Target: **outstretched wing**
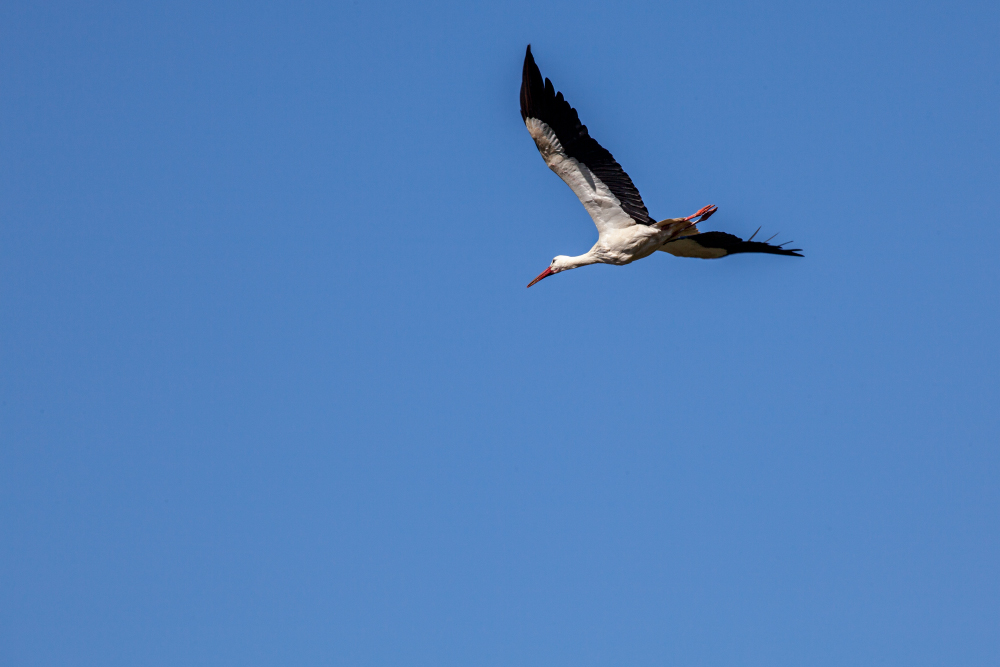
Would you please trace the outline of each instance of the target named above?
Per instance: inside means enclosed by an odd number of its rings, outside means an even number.
[[[580,122],[577,112],[554,87],[550,80],[543,79],[532,55],[529,44],[525,56],[520,97],[521,116],[547,165],[567,183],[580,200],[593,219],[600,233],[637,224],[652,225],[655,221],[650,217],[637,189],[627,174],[608,151],[589,135],[586,126]]]
[[[675,256],[710,259],[719,258],[738,253],[764,253],[802,257],[800,249],[787,249],[779,245],[773,245],[767,242],[759,242],[750,240],[744,241],[738,237],[727,233],[714,231],[685,236],[666,243],[659,249]]]

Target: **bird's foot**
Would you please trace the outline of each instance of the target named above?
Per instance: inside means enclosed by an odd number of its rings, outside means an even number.
[[[709,205],[704,207],[695,213],[687,217],[683,218],[683,220],[689,222],[693,221],[693,224],[697,224],[706,220],[717,211],[717,206],[713,205]]]

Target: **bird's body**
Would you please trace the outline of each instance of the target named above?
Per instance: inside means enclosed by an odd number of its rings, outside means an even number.
[[[594,221],[599,233],[598,240],[591,250],[577,257],[558,256],[529,286],[552,274],[595,263],[625,265],[661,250],[677,256],[708,258],[716,258],[741,252],[764,252],[774,254],[796,255],[797,251],[750,240],[743,241],[737,237],[719,232],[700,233],[695,224],[705,220],[716,211],[716,206],[707,206],[690,216],[657,221],[651,218],[634,184],[610,153],[594,140],[580,121],[577,113],[547,79],[543,80],[528,46],[525,58],[520,99],[522,119],[546,164],[570,186]]]

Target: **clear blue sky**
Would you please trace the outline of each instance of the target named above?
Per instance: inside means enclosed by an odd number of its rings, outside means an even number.
[[[14,665],[349,665],[353,666],[996,665],[1000,647],[1000,17],[997,3],[381,3],[3,3],[0,24],[0,663]],[[594,265],[524,287],[556,255],[586,252],[597,233],[578,201],[540,159],[517,112],[521,62],[529,41],[542,68],[627,170],[658,219],[720,205],[707,228],[793,239],[807,257],[740,256],[714,262],[659,256],[622,268]]]

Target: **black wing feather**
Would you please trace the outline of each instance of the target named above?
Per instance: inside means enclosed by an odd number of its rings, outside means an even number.
[[[713,231],[685,237],[706,248],[715,248],[727,250],[727,255],[742,253],[763,253],[802,257],[800,249],[786,249],[780,246],[772,245],[765,242],[745,241],[734,235],[723,232]]]
[[[564,98],[561,92],[556,92],[549,78],[543,79],[532,55],[529,44],[524,61],[520,101],[522,119],[535,118],[545,123],[554,131],[567,155],[586,165],[595,176],[603,182],[620,202],[624,211],[639,224],[652,225],[655,221],[650,217],[637,189],[630,178],[609,152],[590,136],[586,126],[581,123],[577,112]]]

